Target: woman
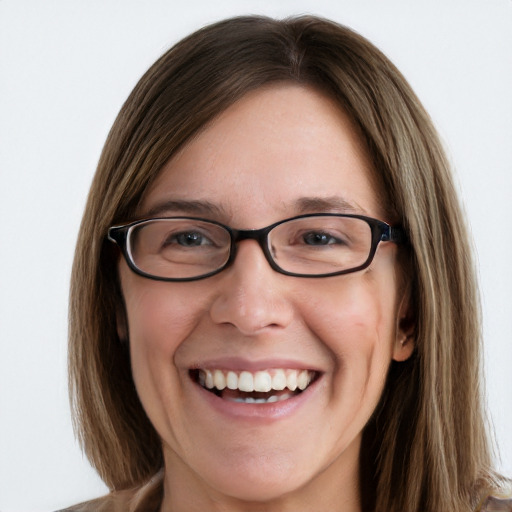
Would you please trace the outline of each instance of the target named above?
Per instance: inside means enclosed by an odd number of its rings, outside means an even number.
[[[433,511],[512,510],[511,502],[498,498],[501,483],[492,471],[480,393],[480,333],[475,281],[465,227],[443,151],[428,116],[397,69],[366,40],[342,26],[310,16],[280,21],[248,16],[221,22],[189,36],[160,58],[143,77],[123,107],[108,137],[89,196],[78,242],[71,289],[70,373],[77,428],[87,456],[113,492],[105,498],[78,506],[74,510],[254,510]]]

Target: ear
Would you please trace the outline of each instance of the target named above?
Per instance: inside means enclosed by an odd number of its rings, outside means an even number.
[[[404,291],[399,305],[397,314],[396,337],[393,354],[393,360],[400,362],[407,360],[413,353],[415,346],[416,323],[415,316],[415,312],[412,303],[411,290],[411,286],[407,285]]]
[[[125,309],[124,304],[118,302],[116,309],[116,326],[118,337],[121,343],[127,343],[129,338],[128,333],[128,326],[126,313]]]

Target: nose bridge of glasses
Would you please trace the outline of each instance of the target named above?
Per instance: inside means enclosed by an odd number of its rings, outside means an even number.
[[[241,230],[231,229],[233,255],[231,259],[233,260],[236,255],[236,245],[240,242],[247,240],[253,240],[257,242],[263,252],[265,257],[271,266],[274,267],[271,254],[267,246],[267,240],[268,234],[271,230],[272,226],[259,229]]]

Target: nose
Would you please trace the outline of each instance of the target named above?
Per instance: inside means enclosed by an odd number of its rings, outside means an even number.
[[[258,334],[266,330],[284,328],[291,322],[293,315],[293,308],[288,292],[288,284],[286,280],[293,279],[276,272],[271,268],[256,240],[245,240],[238,243],[236,258],[232,265],[219,274],[219,282],[220,290],[212,304],[210,314],[213,321],[218,324],[229,324],[234,326],[243,334],[248,336]]]

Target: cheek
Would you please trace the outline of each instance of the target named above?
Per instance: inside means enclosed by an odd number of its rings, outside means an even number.
[[[205,307],[197,295],[188,293],[186,291],[175,290],[175,285],[168,283],[157,283],[153,285],[145,283],[140,290],[132,286],[129,294],[125,294],[130,343],[134,345],[142,344],[150,348],[162,350],[172,353],[190,331],[194,329]]]
[[[395,308],[396,298],[393,286],[388,288],[384,283],[376,283],[371,278],[357,279],[344,279],[341,286],[324,287],[322,295],[311,301],[311,293],[307,312],[304,308],[304,317],[311,331],[329,353],[333,364],[325,382],[330,408],[329,420],[334,431],[346,432],[341,438],[343,442],[356,436],[368,421],[378,403],[384,388],[387,374],[392,357],[395,335]],[[387,290],[393,290],[390,294]]]
[[[133,378],[142,400],[146,397],[161,394],[178,382],[175,360],[176,353],[182,343],[196,327],[203,315],[206,306],[199,295],[192,290],[193,286],[186,287],[172,283],[154,282],[146,279],[142,281],[137,277],[127,276],[123,283],[123,288],[128,324],[129,339]]]
[[[303,301],[303,316],[309,328],[330,352],[336,368],[351,365],[347,370],[351,371],[354,365],[366,367],[369,372],[372,366],[380,364],[387,367],[391,358],[395,333],[396,299],[394,286],[388,286],[385,282],[373,280],[371,274],[367,273],[360,276],[341,276],[340,280],[322,288],[322,294],[308,294],[308,301]]]

